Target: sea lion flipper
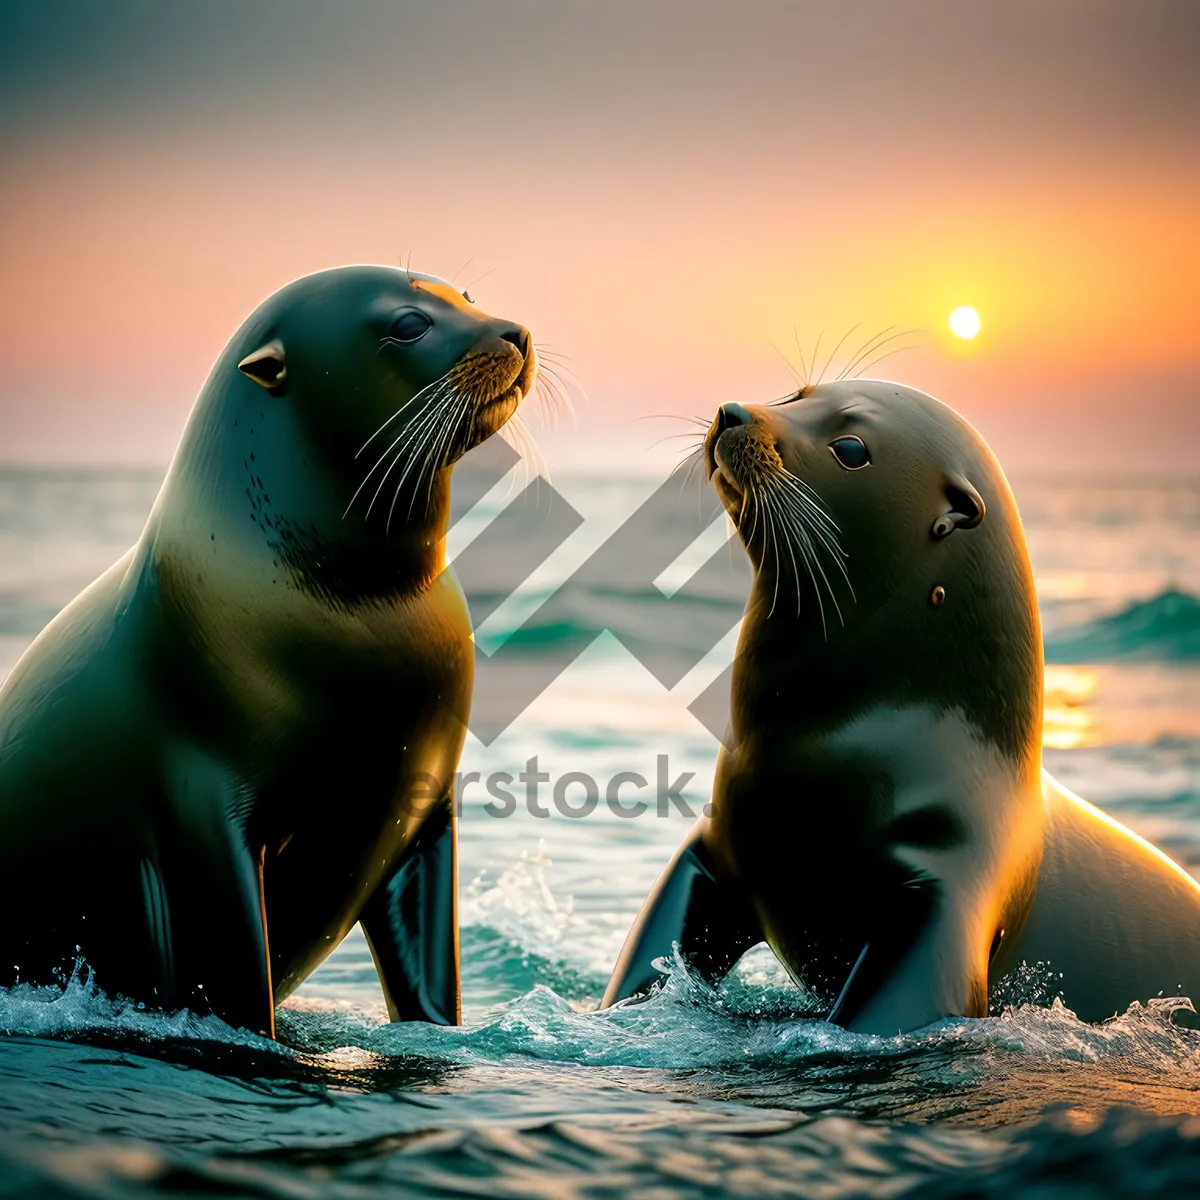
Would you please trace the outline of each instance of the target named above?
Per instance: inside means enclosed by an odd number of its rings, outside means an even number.
[[[893,1036],[953,1015],[984,1017],[987,1010],[986,962],[971,963],[970,944],[958,918],[961,906],[942,897],[937,880],[921,875],[888,892],[878,903],[876,922],[826,1019],[855,1032]]]
[[[676,944],[687,965],[712,984],[720,981],[750,947],[763,939],[762,927],[740,888],[734,882],[721,878],[701,840],[707,821],[702,819],[669,864],[642,909],[625,942],[601,1004],[603,1008],[650,989],[662,976],[653,963],[670,954]]]
[[[163,885],[171,919],[176,1002],[199,1012],[213,1012],[230,1025],[274,1037],[274,996],[270,965],[263,880],[264,847],[252,841],[245,827],[245,815],[253,803],[253,792],[227,767],[193,746],[181,745],[172,754],[169,789],[173,801],[175,828],[160,846]]]
[[[145,857],[141,860],[139,872],[151,962],[150,967],[154,977],[153,988],[155,997],[166,1009],[176,1006],[175,983],[175,966],[169,903],[158,867],[152,858]]]
[[[422,1020],[441,1025],[461,1024],[461,1000],[457,911],[457,873],[456,830],[450,801],[425,820],[414,845],[376,889],[359,917],[376,965],[391,1021]]]

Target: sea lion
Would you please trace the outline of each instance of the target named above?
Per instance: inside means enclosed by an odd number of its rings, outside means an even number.
[[[536,378],[536,355],[526,328],[482,312],[445,280],[397,269],[363,266],[326,271],[290,283],[253,313],[221,354],[199,397],[141,540],[52,621],[16,666],[0,691],[0,968],[8,979],[42,983],[80,956],[104,990],[159,1007],[187,1007],[271,1035],[275,1009],[360,920],[372,950],[392,1019],[460,1020],[454,816],[448,792],[465,736],[473,667],[470,620],[461,590],[445,562],[451,465],[508,421]]]
[[[658,977],[653,964],[675,944],[701,976],[718,981],[749,946],[765,940],[793,976],[824,1000],[829,1019],[852,1030],[891,1035],[949,1016],[986,1016],[990,985],[1022,963],[1042,969],[1081,1019],[1099,1020],[1160,995],[1200,997],[1200,885],[1159,851],[1055,782],[1041,768],[1042,644],[1031,570],[1017,508],[1001,468],[981,436],[959,414],[923,393],[891,383],[849,380],[820,385],[772,406],[723,405],[704,440],[708,472],[749,554],[755,573],[732,673],[731,732],[719,756],[711,806],[665,871],[625,943],[604,1003],[646,991]]]

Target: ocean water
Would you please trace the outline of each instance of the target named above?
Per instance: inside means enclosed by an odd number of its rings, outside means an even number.
[[[1102,1026],[1084,1026],[1062,1007],[1024,1004],[892,1039],[854,1036],[818,1021],[765,947],[752,951],[718,992],[666,961],[662,988],[644,1003],[595,1012],[620,942],[643,897],[691,823],[676,803],[659,812],[653,786],[664,773],[694,812],[704,804],[718,745],[686,707],[730,660],[735,624],[746,582],[739,547],[728,547],[728,576],[712,578],[685,618],[651,612],[645,592],[611,580],[525,640],[532,656],[590,629],[599,635],[580,659],[489,745],[469,737],[462,770],[516,775],[537,755],[545,817],[527,809],[521,783],[511,817],[490,816],[482,783],[465,789],[460,839],[465,1026],[388,1025],[366,944],[356,930],[281,1011],[277,1044],[193,1015],[148,1013],[97,990],[83,965],[62,987],[0,991],[0,1195],[140,1197],[166,1193],[280,1197],[473,1196],[840,1196],[1183,1195],[1200,1191],[1200,1034],[1173,1023],[1170,1002],[1134,1008]],[[1200,482],[1071,478],[1014,479],[1034,561],[1047,641],[1046,765],[1066,784],[1119,817],[1200,876]],[[160,482],[152,473],[0,471],[0,677],[55,612],[135,541]],[[479,640],[494,648],[652,491],[652,478],[564,476],[554,482],[584,521],[512,597],[489,598]],[[584,819],[554,809],[553,785],[584,772],[603,790],[622,771],[650,781],[650,810],[639,819],[618,819],[602,804]],[[697,663],[669,692],[619,642],[685,643],[694,628],[715,644],[682,645]],[[454,527],[451,548],[465,555],[511,496],[502,483]],[[673,570],[675,587],[727,536],[718,521]],[[574,806],[584,795],[578,781],[562,791]]]

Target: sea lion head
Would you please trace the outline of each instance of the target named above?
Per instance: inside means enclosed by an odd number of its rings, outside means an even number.
[[[536,378],[537,359],[528,330],[514,322],[493,317],[476,307],[465,292],[434,276],[396,268],[366,266],[334,269],[300,279],[269,298],[238,335],[231,352],[251,394],[257,387],[290,404],[296,419],[331,458],[344,464],[348,510],[362,498],[361,515],[370,520],[382,499],[394,520],[401,499],[410,518],[426,507],[439,473],[511,419]]]
[[[889,382],[846,380],[824,384],[770,405],[723,404],[706,436],[704,452],[710,477],[755,566],[755,584],[747,611],[739,663],[749,648],[760,672],[793,671],[813,720],[827,719],[836,710],[880,703],[900,705],[922,702],[969,712],[977,726],[1012,750],[1024,754],[1041,722],[1041,643],[1032,577],[1021,524],[1003,472],[983,438],[959,414],[924,393]],[[735,665],[735,708],[739,669]]]
[[[236,332],[213,367],[172,465],[155,517],[160,557],[176,562],[195,558],[199,546],[210,558],[236,541],[242,562],[257,561],[260,571],[343,605],[410,592],[442,573],[449,514],[451,468],[463,455],[510,421],[537,378],[537,357],[527,328],[478,309],[465,292],[434,276],[384,266],[353,266],[324,271],[294,281],[267,299]]]

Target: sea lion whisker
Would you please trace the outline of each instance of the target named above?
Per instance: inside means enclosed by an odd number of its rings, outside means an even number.
[[[453,411],[455,402],[460,399],[460,394],[455,389],[439,409],[437,418],[427,421],[421,431],[421,435],[410,444],[408,460],[397,483],[389,509],[385,530],[385,537],[390,535],[390,527],[397,502],[409,475],[415,464],[418,469],[413,481],[413,494],[407,515],[411,518],[416,496],[420,490],[420,482],[426,466],[430,460],[435,446],[441,439],[449,426],[449,415]]]
[[[513,495],[518,489],[525,490],[534,475],[531,464],[531,455],[525,428],[523,422],[513,420],[519,414],[515,414],[497,434],[518,454],[517,469],[512,470],[506,497]]]
[[[375,504],[378,500],[391,473],[404,456],[406,450],[412,447],[416,438],[416,434],[408,430],[408,436],[405,440],[405,445],[400,447],[392,457],[385,472],[381,478],[364,515],[364,523],[369,520]]]
[[[376,471],[394,450],[408,437],[413,426],[409,425],[399,433],[393,441],[379,456],[373,465],[366,473],[356,489],[342,515],[343,521],[349,513],[358,497]],[[420,420],[423,414],[418,412],[416,420]]]
[[[787,488],[787,481],[777,474],[771,481],[772,491],[780,509],[781,520],[785,520],[793,532],[805,561],[810,558],[824,581],[840,620],[842,615],[832,588],[820,562],[819,550],[823,548],[831,555],[850,587],[848,574],[840,556],[844,556],[844,552],[834,537],[812,519],[812,510],[798,502],[808,498]],[[814,577],[814,587],[818,586]]]
[[[530,461],[531,452],[525,436],[526,431],[523,424],[519,419],[519,413],[514,413],[504,425],[496,432],[496,436],[510,446],[517,454],[517,461],[507,474],[509,481],[504,496],[505,501],[518,490],[518,483],[522,489],[527,486],[531,478]]]
[[[549,467],[533,432],[519,413],[515,413],[516,425],[516,431],[526,446],[532,465],[536,469],[534,473],[535,479],[550,478]]]
[[[793,334],[804,378],[804,386],[807,387],[811,374],[810,370],[806,363],[799,338],[797,325],[793,324]]]
[[[342,515],[343,520],[348,515],[359,495],[375,472],[393,450],[397,451],[393,458],[367,511],[367,518],[386,478],[397,460],[405,451],[402,443],[411,442],[414,427],[418,428],[428,413],[423,409],[414,419],[413,423],[406,427],[376,461],[359,485]],[[427,402],[431,406],[440,403],[441,394],[437,393]]]
[[[551,360],[543,366],[546,373],[561,394],[564,403],[568,409],[573,409],[572,389],[578,391],[581,396],[585,394],[582,385],[569,369]]]
[[[779,549],[779,539],[775,527],[770,505],[766,502],[767,498],[756,493],[756,509],[761,507],[763,519],[763,547],[762,564],[766,565],[768,548],[770,549],[774,562],[774,586],[772,602],[768,615],[768,620],[773,614],[777,605],[779,581],[782,571]]]
[[[914,345],[909,345],[896,348],[872,359],[856,372],[856,377],[858,377],[875,365],[889,357],[918,347]]]
[[[703,459],[703,444],[684,454],[676,470],[682,470],[684,463],[688,463],[682,487],[685,488],[690,485],[697,466]],[[701,479],[701,485],[705,482]]]
[[[743,492],[742,505],[737,520],[737,524],[740,530],[745,518],[747,504],[753,504],[753,523],[749,533],[745,538],[745,543],[748,549],[753,542],[758,525],[760,504],[756,494],[750,487]]]
[[[539,402],[538,407],[539,413],[546,425],[557,430],[561,406],[561,399],[554,391],[545,372],[540,374],[534,384],[533,390]]]
[[[455,418],[453,430],[446,441],[445,447],[439,451],[439,457],[444,458],[453,451],[458,440],[459,428],[465,415],[469,418],[465,435],[462,440],[463,452],[475,444],[476,424],[480,409],[480,397],[476,392],[466,397],[467,401],[466,405]],[[432,477],[430,483],[430,492],[432,495]],[[442,466],[446,465],[443,461]]]
[[[577,395],[586,400],[586,389],[567,360],[541,347],[535,347],[539,369],[551,377],[561,392],[563,407],[574,418],[575,406],[573,396]]]
[[[535,346],[535,351],[538,357],[539,362],[548,362],[555,370],[564,383],[571,383],[582,392],[583,386],[571,366],[570,361],[541,346]]]
[[[785,469],[776,476],[779,483],[795,496],[796,500],[815,516],[832,534],[839,535],[840,529],[830,513],[825,509],[820,497],[809,485]]]
[[[814,508],[805,496],[789,493],[796,514],[804,526],[811,531],[834,558],[839,561],[850,557],[842,547],[840,537],[840,531],[827,520],[820,520],[824,515]]]
[[[840,530],[833,518],[811,497],[787,483],[782,483],[798,506],[811,515],[815,522],[836,538],[840,535]]]
[[[407,516],[411,519],[416,499],[422,490],[422,481],[428,466],[429,480],[426,492],[426,514],[431,506],[433,489],[438,470],[445,465],[444,460],[455,441],[464,416],[470,414],[472,431],[477,403],[476,397],[455,390],[455,399],[463,401],[456,413],[452,404],[444,420],[440,422],[421,460],[414,482]],[[471,437],[468,430],[468,445]],[[389,528],[391,516],[389,512]]]
[[[537,342],[535,346],[539,356],[543,355],[547,355],[560,362],[570,364],[576,361],[570,356],[562,353],[547,343]]]
[[[429,479],[426,490],[426,513],[428,514],[431,504],[434,485],[438,471],[457,436],[464,414],[469,412],[472,416],[471,429],[473,429],[473,418],[476,405],[473,398],[456,392],[456,398],[464,401],[456,410],[453,404],[430,440],[430,444],[421,459],[417,473],[414,479],[408,514],[411,519],[417,496],[422,492],[422,483],[428,467]],[[468,430],[468,443],[472,431]]]
[[[537,442],[528,426],[523,420],[520,413],[516,411],[498,433],[519,454],[528,480],[531,472],[535,478],[549,477],[549,470]]]
[[[867,343],[847,365],[840,378],[847,378],[853,376],[863,361],[890,343],[904,337],[919,333],[921,331],[914,328],[892,333],[890,337],[883,338],[881,334]],[[896,327],[890,326],[884,333],[888,332]]]
[[[552,419],[551,424],[556,427],[559,417],[564,414],[570,416],[573,423],[575,419],[574,406],[566,384],[552,367],[543,363],[535,383],[535,387],[546,411]]]
[[[400,433],[376,463],[376,468],[394,447],[400,446],[402,452],[423,435],[423,431],[432,420],[436,419],[436,413],[440,411],[446,398],[451,394],[452,386],[448,384],[429,397],[427,405],[414,415],[412,420]],[[375,468],[368,472],[368,478]]]
[[[766,406],[771,407],[776,407],[792,403],[803,398],[805,388],[787,393],[772,400],[766,402]]]
[[[869,354],[880,339],[884,338],[893,331],[896,327],[892,325],[886,327],[865,341],[854,353],[847,362],[837,377],[838,381],[845,379],[855,363],[865,354]]]
[[[822,515],[812,508],[806,497],[798,496],[792,492],[787,492],[790,509],[805,528],[817,538],[822,546],[838,561],[849,557],[841,545],[837,529],[816,519]]]
[[[421,443],[432,429],[437,427],[439,419],[449,407],[450,393],[448,392],[440,397],[436,408],[431,409],[428,413],[423,413],[396,441],[399,446],[398,457],[410,452]]]
[[[776,474],[781,482],[797,491],[800,495],[834,530],[838,529],[836,522],[824,506],[824,500],[816,490],[805,480],[784,467]]]
[[[411,405],[423,396],[427,392],[441,384],[449,378],[450,371],[420,389],[394,412],[362,445],[355,455],[355,459],[359,458],[363,452],[380,433]],[[395,339],[384,339],[389,341]]]
[[[792,537],[780,537],[780,528],[786,533],[791,533],[791,527],[786,521],[784,512],[778,509],[772,514],[770,506],[765,506],[768,516],[769,526],[775,545],[776,578],[775,591],[776,598],[778,594],[779,578],[783,575],[782,558],[779,552],[780,543],[786,549],[792,569],[792,577],[796,591],[797,616],[800,615],[802,602],[800,575],[796,560]],[[768,617],[772,616],[776,606],[774,600]],[[802,549],[800,557],[805,558]],[[771,495],[774,499],[774,493],[772,488]],[[822,605],[822,622],[824,620]],[[818,603],[821,603],[818,594]]]
[[[666,435],[650,443],[647,449],[653,449],[671,440],[678,440],[686,438],[696,440],[702,445],[705,435],[696,431],[689,431],[685,432]]]
[[[668,420],[684,422],[696,426],[706,432],[711,426],[713,422],[696,415],[688,415],[672,413],[650,413],[631,419],[628,424],[640,423],[651,420]]]
[[[446,422],[446,430],[436,439],[432,448],[427,454],[415,479],[409,507],[409,517],[411,518],[416,499],[422,490],[422,480],[428,467],[428,481],[424,488],[426,518],[433,511],[434,493],[438,472],[447,466],[449,456],[458,440],[459,429],[465,414],[469,414],[470,418],[463,444],[470,447],[473,443],[477,403],[472,399],[454,415],[453,424]]]
[[[836,378],[835,382],[845,378],[853,362],[865,351],[869,352],[869,348],[879,339],[892,332],[895,325],[886,327],[866,340],[850,357]]]
[[[849,557],[839,544],[831,543],[826,537],[820,536],[820,542],[837,568],[846,584],[853,601],[857,604],[857,597],[851,581],[846,563]],[[816,535],[821,534],[819,530],[809,526],[810,532]]]
[[[775,479],[771,478],[764,482],[763,490],[770,503],[774,508],[781,524],[788,532],[792,534],[794,522],[791,517],[788,500],[779,489]],[[798,548],[800,540],[797,536],[795,540]],[[795,560],[793,556],[793,565],[795,568]],[[789,542],[793,539],[789,538]],[[799,577],[797,573],[797,581]]]
[[[532,474],[535,491],[535,507],[540,504],[540,487],[543,476],[549,479],[549,469],[546,464],[532,432],[517,413],[512,419],[517,422],[513,432],[526,452],[522,457],[522,461],[526,483]]]
[[[803,544],[806,561],[810,561],[820,575],[838,617],[840,624],[844,627],[845,621],[831,583],[820,561],[820,557],[807,529],[799,528],[798,532]],[[818,602],[824,610],[820,599],[820,592],[818,587]]]
[[[358,451],[354,458],[357,459],[375,437],[414,401],[421,397],[432,388],[436,389],[426,399],[426,403],[417,413],[418,418],[444,394],[444,386],[447,376],[443,376],[419,391],[394,413]],[[368,472],[359,486],[359,492],[370,477],[396,445],[403,440],[410,426],[401,432],[389,447],[385,449]],[[346,510],[348,512],[358,494],[357,490]]]
[[[815,565],[830,592],[831,598],[841,620],[841,614],[825,574],[816,555],[815,548],[805,530],[793,522],[788,522],[787,527],[795,534],[797,546],[801,553],[801,557],[813,586],[821,619],[823,635],[827,641],[828,631],[824,605],[819,584],[813,569]],[[782,507],[779,514],[781,522],[785,521],[788,510]],[[799,578],[797,570],[797,587],[799,593]]]
[[[495,272],[497,268],[493,268],[474,278],[462,289],[463,293],[467,293],[479,282],[488,277]]]
[[[801,612],[801,585],[799,572],[790,538],[787,544],[788,553],[792,566],[792,570],[796,591],[797,618]],[[787,529],[788,514],[785,507],[781,505],[780,519]]]
[[[799,374],[786,356],[773,340],[767,338],[768,342],[784,363],[790,373],[796,381],[798,386],[804,386],[804,382]]]
[[[817,359],[822,339],[825,331],[822,329],[819,334],[813,349],[811,359],[811,368],[815,369]],[[811,383],[811,371],[810,376],[805,382],[805,390],[807,390]]]
[[[828,528],[815,520],[815,516],[825,516],[806,496],[793,490],[783,493],[790,498],[791,504],[789,511],[793,519],[798,522],[802,533],[815,540],[814,553],[818,567],[824,578],[824,572],[820,565],[817,549],[822,548],[827,552],[845,581],[852,598],[857,604],[857,598],[850,580],[845,560],[850,556],[840,544],[836,525]],[[840,609],[830,586],[830,594],[841,619]],[[786,488],[786,480],[778,479],[780,484]]]
[[[854,333],[857,329],[861,327],[862,322],[859,322],[853,326],[844,334],[835,345],[828,357],[825,364],[817,378],[817,385],[821,383],[832,362],[838,351],[850,335]]]
[[[771,607],[768,613],[768,619],[773,616],[778,598],[779,579],[781,572],[781,566],[779,554],[779,540],[775,530],[770,507],[764,503],[762,507],[765,520],[764,531],[764,560],[766,546],[769,541],[773,546],[775,562],[773,599]]]
[[[365,520],[369,518],[372,510],[388,478],[398,461],[408,452],[414,451],[436,426],[438,419],[448,408],[454,397],[454,392],[450,391],[444,394],[435,405],[424,411],[402,437],[405,444],[397,451],[383,476],[368,508]],[[397,487],[397,494],[416,458],[415,454],[410,454],[409,460],[404,469]]]

